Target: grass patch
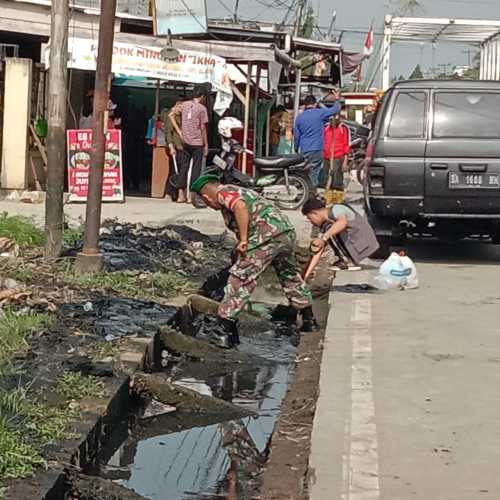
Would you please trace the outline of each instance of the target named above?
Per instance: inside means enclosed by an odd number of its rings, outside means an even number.
[[[85,376],[78,372],[67,372],[58,379],[56,387],[56,392],[62,396],[67,400],[80,400],[87,397],[95,397],[103,395],[102,386],[95,377],[89,376]]]
[[[0,390],[0,481],[30,476],[38,467],[45,466],[42,451],[45,446],[78,436],[68,430],[70,423],[78,418],[80,411],[78,405],[73,403],[91,396],[103,396],[103,390],[101,385],[95,377],[86,377],[78,373],[67,372],[58,379],[55,386],[55,390],[63,399],[59,405],[53,406],[42,403],[32,399],[27,391],[21,388],[13,391]]]
[[[10,216],[5,212],[0,215],[0,236],[14,240],[20,247],[39,247],[43,246],[45,239],[44,232],[35,226],[28,218],[20,216]]]
[[[0,366],[8,363],[14,354],[25,352],[29,347],[26,339],[29,334],[35,331],[46,327],[51,324],[51,317],[47,314],[41,314],[32,312],[20,314],[13,311],[8,310],[0,318]]]
[[[99,289],[109,291],[136,298],[172,297],[188,289],[190,285],[189,281],[178,273],[172,271],[166,272],[146,273],[136,272],[119,271],[113,272],[96,274],[70,275],[65,277],[66,283],[79,286],[84,288]]]
[[[0,390],[0,481],[31,475],[37,467],[44,466],[45,462],[42,455],[43,446],[45,446],[74,436],[67,431],[68,424],[78,416],[78,410],[70,407],[65,402],[64,407],[49,406],[35,401],[31,401],[24,389],[20,388],[14,391]]]

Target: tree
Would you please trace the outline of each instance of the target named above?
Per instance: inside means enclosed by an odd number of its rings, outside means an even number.
[[[409,80],[423,79],[423,74],[421,68],[419,64],[417,64],[412,73],[409,77]]]

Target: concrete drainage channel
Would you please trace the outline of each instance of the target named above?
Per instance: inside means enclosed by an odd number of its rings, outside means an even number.
[[[216,303],[200,296],[194,296],[184,308],[167,307],[163,312],[158,307],[150,314],[157,313],[150,326],[164,324],[154,336],[130,338],[121,354],[122,369],[131,376],[115,383],[114,395],[89,427],[86,437],[75,450],[68,450],[65,470],[41,474],[35,479],[39,489],[35,495],[24,494],[23,498],[43,498],[47,500],[136,499],[142,498],[167,500],[232,498],[245,500],[256,497],[261,489],[274,430],[280,417],[281,404],[287,393],[298,353],[298,337],[283,335],[271,321],[247,314],[242,318],[241,345],[237,351],[222,350],[196,338],[192,325],[203,324],[196,318],[214,311]],[[265,292],[263,298],[276,303],[275,295]],[[122,304],[124,321],[131,304]],[[11,498],[19,498],[13,488]]]

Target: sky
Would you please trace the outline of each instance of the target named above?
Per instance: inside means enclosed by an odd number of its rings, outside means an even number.
[[[393,12],[395,1],[387,0],[310,0],[315,9],[319,13],[318,26],[328,26],[332,17],[332,11],[337,11],[335,28],[337,32],[345,30],[342,39],[343,47],[349,51],[360,51],[366,35],[362,33],[349,33],[350,30],[365,32],[373,21],[376,43],[378,34],[382,32],[384,15]],[[430,69],[433,65],[448,64],[454,66],[467,64],[469,55],[463,52],[471,47],[459,44],[438,44],[434,52],[430,44],[422,46],[417,43],[398,43],[392,47],[391,62],[391,75],[408,77],[417,63],[422,63],[424,71]],[[500,0],[420,0],[423,10],[415,14],[416,16],[479,19],[493,19],[500,20]],[[242,18],[264,21],[282,21],[286,10],[271,9],[263,4],[270,3],[275,4],[281,0],[239,0],[240,4],[239,13]],[[225,17],[234,9],[234,0],[207,0],[208,4],[209,17]]]

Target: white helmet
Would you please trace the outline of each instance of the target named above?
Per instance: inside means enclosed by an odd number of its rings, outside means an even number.
[[[245,128],[244,127],[241,121],[233,117],[225,117],[220,120],[218,124],[218,131],[220,135],[226,138],[232,138],[232,130]]]

